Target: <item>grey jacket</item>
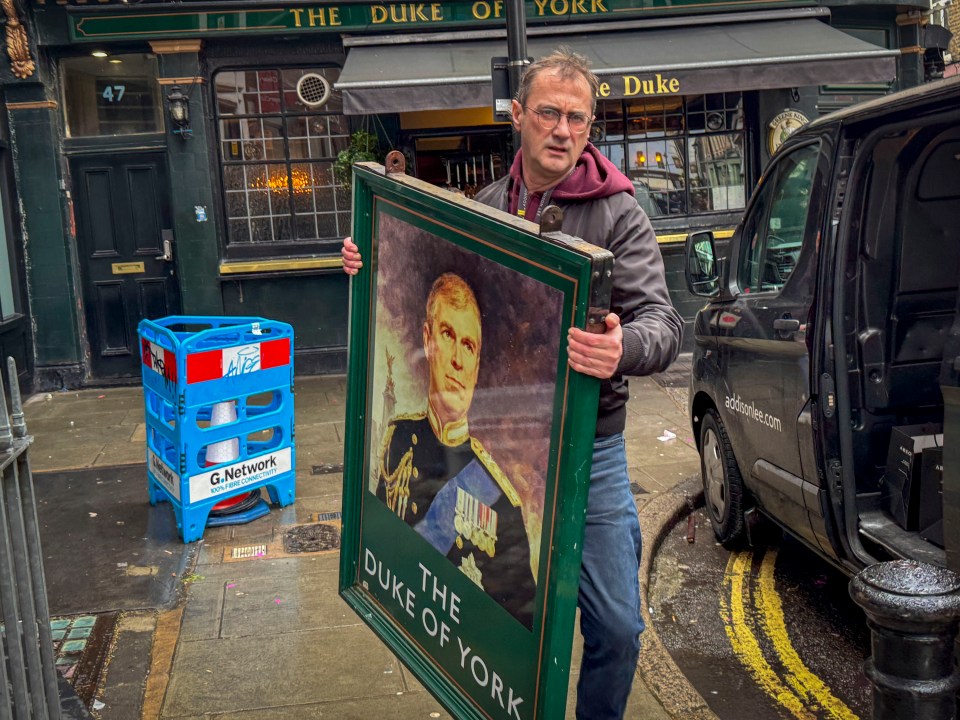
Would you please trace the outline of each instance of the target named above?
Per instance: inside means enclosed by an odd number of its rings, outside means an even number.
[[[620,317],[623,333],[623,354],[615,375],[601,384],[596,436],[600,437],[622,432],[625,426],[626,406],[629,392],[625,375],[646,375],[664,370],[673,362],[679,352],[683,323],[682,318],[672,305],[666,285],[663,262],[650,220],[628,192],[619,192],[607,197],[580,202],[551,201],[563,210],[562,231],[612,252],[615,258],[611,310]],[[475,198],[483,203],[508,212],[511,179],[508,175],[483,189]]]

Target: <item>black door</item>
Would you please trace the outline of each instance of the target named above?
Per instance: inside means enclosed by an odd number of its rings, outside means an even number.
[[[76,197],[77,234],[81,268],[86,325],[90,348],[91,372],[95,378],[122,378],[140,376],[140,355],[136,327],[141,318],[153,319],[179,313],[180,304],[179,291],[175,270],[172,222],[164,155],[160,153],[119,154],[71,159],[71,168]]]

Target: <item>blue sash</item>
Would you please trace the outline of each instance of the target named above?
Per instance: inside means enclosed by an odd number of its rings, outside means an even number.
[[[437,494],[426,516],[414,526],[415,530],[440,552],[445,555],[449,552],[456,538],[457,534],[454,523],[458,487],[491,509],[503,493],[500,488],[478,459],[474,459],[454,477],[449,480]]]

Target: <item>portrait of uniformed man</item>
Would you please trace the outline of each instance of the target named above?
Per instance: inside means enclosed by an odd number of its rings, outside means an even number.
[[[422,338],[429,374],[426,412],[394,417],[386,427],[380,454],[376,495],[399,517],[529,629],[532,625],[535,583],[530,563],[530,551],[518,492],[484,446],[470,434],[468,415],[478,380],[482,343],[481,312],[473,290],[458,274],[446,272],[434,280],[427,299]]]

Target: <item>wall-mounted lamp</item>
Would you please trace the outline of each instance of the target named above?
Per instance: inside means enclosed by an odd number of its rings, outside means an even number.
[[[167,96],[169,117],[174,126],[173,133],[178,134],[185,140],[193,134],[190,125],[189,98],[183,94],[178,85],[173,85],[170,92]]]

